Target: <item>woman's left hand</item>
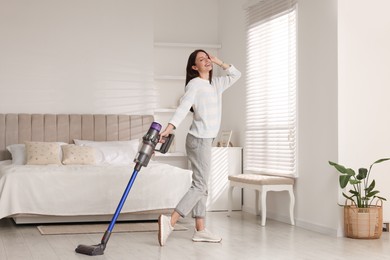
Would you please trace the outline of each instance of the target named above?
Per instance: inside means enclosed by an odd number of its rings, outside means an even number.
[[[210,59],[213,63],[218,65],[221,66],[222,62],[221,60],[214,56],[210,54],[209,55]]]

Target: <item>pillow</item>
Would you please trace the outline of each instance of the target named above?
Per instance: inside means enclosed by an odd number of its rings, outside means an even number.
[[[139,140],[140,139],[136,139],[127,141],[95,141],[81,140],[75,139],[74,141],[76,145],[85,146],[96,148],[96,164],[107,164],[118,165],[129,164],[133,163],[135,157],[138,152]]]
[[[12,159],[12,164],[17,165],[25,165],[27,162],[27,157],[25,144],[13,144],[6,147],[9,152],[11,153]],[[60,142],[55,142],[59,144],[60,145],[64,145],[68,143]],[[62,153],[61,150],[60,153]]]
[[[32,165],[40,165],[55,164],[60,165],[61,163],[61,155],[60,150],[61,152],[60,144],[56,142],[25,142],[26,148],[27,159],[27,163],[25,164]]]
[[[0,161],[0,166],[3,165],[11,165],[12,164],[12,160],[2,160],[4,161]]]
[[[94,164],[95,162],[95,148],[86,146],[79,146],[72,144],[68,144],[70,145],[65,145],[61,146],[63,155],[62,162],[62,163],[66,165],[75,164],[87,165],[88,164]]]
[[[11,153],[12,159],[12,164],[18,165],[22,165],[26,164],[27,160],[26,155],[25,144],[14,144],[6,147],[9,152]]]

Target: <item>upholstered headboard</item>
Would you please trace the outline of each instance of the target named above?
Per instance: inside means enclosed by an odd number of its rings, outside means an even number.
[[[102,141],[128,140],[142,137],[144,133],[148,130],[153,120],[153,116],[149,115],[126,115],[78,114],[5,114],[0,114],[0,160],[10,159],[11,155],[6,149],[7,145],[21,143],[28,141],[43,141],[52,142],[57,141],[69,143],[73,143],[73,139],[78,139]]]

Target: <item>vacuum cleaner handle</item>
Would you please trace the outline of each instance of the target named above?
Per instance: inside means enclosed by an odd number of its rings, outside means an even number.
[[[163,137],[163,139],[165,142],[161,145],[160,149],[156,150],[158,149],[154,150],[164,154],[167,153],[172,143],[175,136],[174,134],[170,134],[166,137]]]

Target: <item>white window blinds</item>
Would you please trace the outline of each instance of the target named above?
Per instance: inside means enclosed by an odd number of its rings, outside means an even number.
[[[296,176],[296,95],[296,19],[297,5],[296,0],[264,0],[251,5],[246,8],[247,18],[247,98],[245,161],[245,170],[268,174]]]

